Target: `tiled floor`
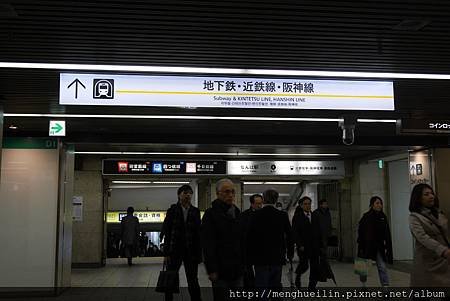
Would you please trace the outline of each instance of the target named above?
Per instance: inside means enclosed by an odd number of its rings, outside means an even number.
[[[111,259],[107,261],[107,267],[91,269],[72,269],[72,287],[56,297],[42,297],[2,299],[14,301],[28,300],[39,301],[95,301],[103,300],[112,301],[151,301],[164,300],[164,295],[154,291],[162,264],[162,258],[135,258],[133,267],[129,267],[126,263],[126,259]],[[353,289],[360,286],[359,279],[353,272],[353,265],[349,263],[332,262],[332,268],[336,277],[338,287],[345,287]],[[202,288],[202,300],[206,301],[213,300],[209,282],[203,264],[199,268],[199,281]],[[409,273],[389,269],[392,287],[409,287]],[[183,266],[180,271],[180,281],[181,289],[180,294],[174,295],[174,301],[190,300],[187,287]],[[376,267],[373,266],[370,273],[367,286],[379,287]],[[287,266],[285,266],[283,276],[283,284],[288,290],[289,284],[287,274]],[[335,287],[331,280],[325,283],[319,283],[318,288],[323,287],[325,292],[326,287]],[[302,283],[307,284],[308,274],[304,274]],[[261,300],[255,298],[251,300]],[[285,300],[294,300],[289,298]]]
[[[106,267],[94,269],[74,269],[72,272],[72,287],[155,287],[159,272],[162,266],[162,258],[135,258],[133,266],[129,267],[126,263],[126,259],[108,259]],[[359,277],[353,273],[353,265],[349,263],[331,262],[332,268],[336,278],[338,287],[360,287]],[[388,269],[391,281],[391,286],[396,287],[409,287],[409,274],[392,269]],[[205,287],[210,287],[211,285],[208,279],[203,265],[200,265],[198,274],[200,286]],[[368,279],[367,286],[379,286],[378,276],[376,266],[372,266]],[[187,286],[186,280],[183,267],[181,267],[180,274],[180,286]],[[288,267],[284,266],[283,284],[289,287],[288,276],[287,278]],[[318,284],[319,287],[331,287],[335,285],[331,280],[327,282]],[[302,283],[307,284],[307,273],[302,276]]]

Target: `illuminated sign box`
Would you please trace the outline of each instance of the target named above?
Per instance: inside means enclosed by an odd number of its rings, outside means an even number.
[[[355,81],[333,80],[314,80],[306,78],[275,79],[259,78],[192,77],[95,74],[60,73],[60,105],[67,105],[142,106],[233,108],[266,109],[295,109],[302,110],[307,109],[324,110],[375,110],[390,111],[394,110],[393,81]]]
[[[163,223],[166,216],[166,211],[136,211],[133,215],[137,217],[138,217],[140,223]],[[106,222],[109,223],[120,223],[123,217],[127,215],[126,211],[111,211],[106,213]],[[204,211],[200,212],[201,217],[203,217]]]
[[[166,212],[164,211],[136,211],[135,213],[134,211],[134,216],[138,217],[140,223],[161,223],[165,220]],[[123,217],[127,215],[126,211],[121,212],[117,211],[118,212],[107,212],[106,219],[107,223],[120,223]]]
[[[440,120],[418,119],[402,119],[397,122],[397,129],[399,134],[418,134],[422,135],[427,134],[444,134],[446,135],[450,134],[450,120]]]
[[[345,169],[343,161],[228,161],[227,164],[228,175],[255,175],[259,176],[264,175],[301,175],[324,176],[338,176],[342,177],[345,176]]]
[[[122,159],[118,160],[110,159],[104,159],[102,165],[102,169],[103,175],[181,175],[189,174],[192,175],[215,175],[226,174],[226,161],[198,161],[192,160],[170,161],[158,160],[160,161],[140,160],[126,160]]]

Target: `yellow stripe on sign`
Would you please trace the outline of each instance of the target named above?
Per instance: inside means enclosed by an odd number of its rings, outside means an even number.
[[[170,95],[215,95],[238,96],[297,96],[318,97],[341,98],[356,98],[379,99],[393,99],[393,96],[383,95],[343,95],[321,94],[303,94],[283,93],[279,94],[265,93],[240,93],[218,92],[201,92],[179,91],[158,91],[136,90],[117,90],[116,93],[123,94],[147,94]]]

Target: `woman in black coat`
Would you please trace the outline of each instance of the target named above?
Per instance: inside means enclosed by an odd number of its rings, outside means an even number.
[[[373,196],[370,200],[370,207],[369,211],[365,213],[359,222],[357,244],[358,242],[358,257],[376,261],[380,282],[382,286],[389,286],[389,279],[386,267],[385,262],[392,264],[393,260],[392,245],[390,229],[388,223],[387,218],[383,211],[383,202],[381,198],[377,196]],[[365,285],[368,276],[360,276],[361,282]]]

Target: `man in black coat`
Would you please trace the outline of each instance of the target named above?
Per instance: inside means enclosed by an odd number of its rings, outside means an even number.
[[[247,238],[249,253],[253,255],[249,258],[249,262],[255,266],[255,286],[261,288],[282,288],[281,278],[282,276],[282,267],[286,262],[286,255],[291,262],[294,254],[294,247],[292,239],[292,232],[291,227],[287,213],[276,209],[275,205],[278,199],[278,192],[272,189],[265,191],[263,195],[264,205],[262,209],[255,212],[250,222]]]
[[[228,300],[229,289],[243,287],[243,256],[242,243],[243,235],[239,219],[240,217],[240,210],[234,205],[235,199],[235,190],[233,182],[228,179],[221,179],[216,184],[216,189],[217,199],[213,201],[211,208],[207,209],[203,217],[201,230],[202,240],[202,245],[204,253],[204,261],[207,272],[213,288],[214,300]]]
[[[201,300],[198,278],[198,265],[202,260],[200,237],[200,228],[201,222],[199,209],[195,207],[191,204],[191,200],[193,192],[192,188],[188,185],[183,185],[177,190],[178,198],[178,202],[170,207],[167,212],[163,225],[162,234],[164,237],[164,245],[163,250],[165,263],[167,264],[167,270],[174,270],[178,272],[183,262],[187,280],[189,293],[192,300]],[[165,300],[173,300],[172,293],[166,293]]]
[[[321,234],[323,250],[324,254],[327,254],[328,240],[331,235],[332,227],[332,223],[330,211],[328,207],[328,203],[326,199],[321,199],[319,202],[319,206],[312,214],[317,216],[317,221],[318,219]]]
[[[127,259],[129,267],[132,265],[132,258],[137,255],[138,244],[140,227],[138,218],[134,214],[134,207],[128,207],[126,216],[122,218],[121,223],[121,233],[122,247],[124,250],[124,254]]]
[[[262,208],[263,204],[263,197],[258,194],[254,194],[250,196],[250,208],[242,212],[240,220],[241,222],[241,226],[243,233],[248,233],[248,228],[251,219],[256,211]],[[248,259],[253,255],[248,252],[248,241],[244,240],[243,243],[244,260],[245,264],[244,277],[244,287],[249,288],[254,287],[255,283],[255,277],[253,267],[253,265],[249,263]]]
[[[295,284],[299,289],[301,286],[301,275],[310,269],[309,282],[308,289],[315,289],[316,286],[319,279],[319,260],[320,250],[322,246],[322,242],[319,223],[316,216],[311,215],[311,199],[306,196],[300,199],[293,218],[293,235],[296,246],[299,259],[299,264],[296,270],[296,275]]]

